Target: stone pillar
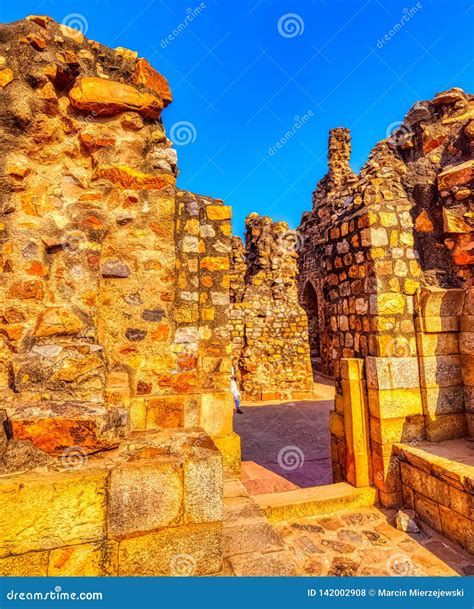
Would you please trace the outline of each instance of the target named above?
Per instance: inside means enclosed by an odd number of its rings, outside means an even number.
[[[328,161],[329,175],[330,179],[336,182],[348,172],[352,172],[349,165],[351,152],[351,138],[349,129],[339,127],[330,130],[328,145]]]
[[[366,357],[366,370],[370,419],[371,450],[374,485],[379,489],[380,501],[384,507],[393,507],[402,504],[399,463],[392,453],[393,443],[400,442],[420,441],[425,439],[425,433],[421,393],[419,383],[418,357]]]
[[[371,472],[369,430],[369,421],[365,375],[364,370],[364,359],[344,358],[341,362],[342,389],[344,416],[344,426],[346,445],[346,476],[348,481],[356,487],[363,487],[370,486],[372,477]]]
[[[474,287],[466,291],[462,313],[460,320],[459,347],[461,362],[461,371],[463,379],[464,389],[464,400],[466,413],[467,433],[470,438],[474,438]]]
[[[419,359],[420,380],[427,439],[431,441],[440,441],[464,436],[466,432],[466,421],[458,337],[459,319],[463,307],[464,293],[463,289],[446,289],[431,287],[418,290],[416,297],[416,315],[417,347]]]

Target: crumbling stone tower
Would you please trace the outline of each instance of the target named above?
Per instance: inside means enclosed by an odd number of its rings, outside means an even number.
[[[219,201],[176,189],[176,156],[164,131],[160,112],[172,99],[167,80],[134,52],[121,48],[111,50],[44,16],[33,16],[19,22],[0,26],[1,261],[3,273],[0,289],[1,321],[0,378],[4,424],[0,485],[2,512],[0,527],[0,571],[11,574],[100,575],[153,575],[173,573],[173,556],[184,553],[193,556],[193,573],[213,573],[221,567],[222,465],[239,467],[239,441],[232,431],[232,402],[229,390],[230,365],[228,324],[231,211]]]
[[[472,284],[474,258],[472,232],[474,172],[473,148],[474,98],[457,88],[438,94],[432,101],[415,103],[397,132],[375,146],[358,177],[348,167],[350,144],[347,129],[332,130],[329,145],[329,172],[314,191],[312,212],[304,213],[300,227],[304,245],[300,260],[300,298],[307,309],[308,284],[313,288],[311,305],[317,313],[320,332],[317,338],[321,368],[336,379],[336,402],[331,421],[334,479],[347,479],[358,487],[374,483],[385,506],[411,504],[432,526],[473,551],[474,543],[472,511],[466,507],[472,503],[472,474],[460,464],[447,462],[445,476],[447,487],[436,493],[431,473],[437,466],[426,456],[425,474],[411,470],[421,462],[399,463],[409,459],[411,448],[395,448],[398,442],[442,442],[474,435],[472,314],[474,294]],[[461,476],[458,489],[465,504],[448,500],[455,469]],[[467,540],[461,531],[462,527],[471,532]]]
[[[233,237],[231,275],[231,306],[230,317],[234,367],[238,375],[244,399],[255,401],[281,399],[302,399],[311,397],[313,384],[309,354],[306,314],[297,302],[297,251],[300,245],[295,232],[290,230],[285,222],[273,222],[270,218],[253,213],[246,218],[245,249],[240,237]]]

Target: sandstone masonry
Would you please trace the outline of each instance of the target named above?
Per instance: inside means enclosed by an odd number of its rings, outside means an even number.
[[[474,295],[472,284],[474,257],[472,231],[474,168],[473,152],[474,98],[457,88],[438,94],[431,102],[417,102],[407,114],[399,131],[376,145],[358,176],[349,169],[350,139],[348,129],[333,129],[329,139],[329,171],[314,191],[312,211],[304,214],[299,228],[304,246],[299,260],[300,270],[299,293],[310,319],[310,327],[319,326],[319,332],[311,334],[313,366],[335,377],[337,394],[331,421],[334,479],[346,479],[359,486],[375,483],[383,505],[403,505],[399,458],[393,456],[394,442],[437,442],[473,436],[473,380],[472,303]]]
[[[297,290],[297,252],[299,244],[296,233],[290,230],[285,222],[273,222],[270,218],[253,213],[246,218],[245,248],[239,237],[232,237],[231,300],[230,317],[234,367],[241,386],[243,398],[252,401],[283,399],[303,399],[311,397],[313,384],[309,353],[307,316],[298,303]]]
[[[160,112],[173,99],[166,79],[135,53],[124,48],[109,49],[44,16],[32,16],[20,22],[0,26],[0,121],[2,169],[0,179],[0,260],[3,272],[0,293],[1,320],[0,381],[3,429],[0,486],[3,507],[0,546],[0,570],[9,574],[100,575],[173,574],[175,554],[191,554],[191,572],[212,573],[221,569],[222,466],[239,467],[239,439],[232,431],[232,401],[229,390],[230,352],[228,321],[229,259],[231,244],[231,210],[219,201],[176,189],[177,159],[164,130]]]

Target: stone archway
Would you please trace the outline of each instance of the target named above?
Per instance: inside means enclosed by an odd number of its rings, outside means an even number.
[[[320,319],[318,308],[318,299],[316,291],[311,281],[307,280],[303,291],[301,304],[306,312],[308,320],[308,330],[311,362],[313,373],[313,377],[320,370],[321,366]]]

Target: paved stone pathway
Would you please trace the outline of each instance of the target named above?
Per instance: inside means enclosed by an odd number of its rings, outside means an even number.
[[[254,406],[242,406],[243,415],[234,414],[234,431],[240,435],[242,448],[242,460],[255,463],[279,475],[297,487],[303,488],[332,483],[332,472],[330,452],[329,412],[333,407],[333,399],[315,401],[293,402]],[[246,472],[249,478],[258,479],[258,473],[255,467],[250,466]],[[266,492],[268,481],[262,481],[263,489],[259,490],[254,482],[252,494]]]
[[[394,525],[395,511],[372,507],[347,510],[324,516],[302,518],[286,522],[271,524],[246,490],[239,479],[229,475],[225,481],[224,568],[222,575],[253,576],[274,575],[345,576],[355,575],[378,576],[425,576],[474,575],[474,557],[424,524],[420,533],[410,534],[396,530]]]

